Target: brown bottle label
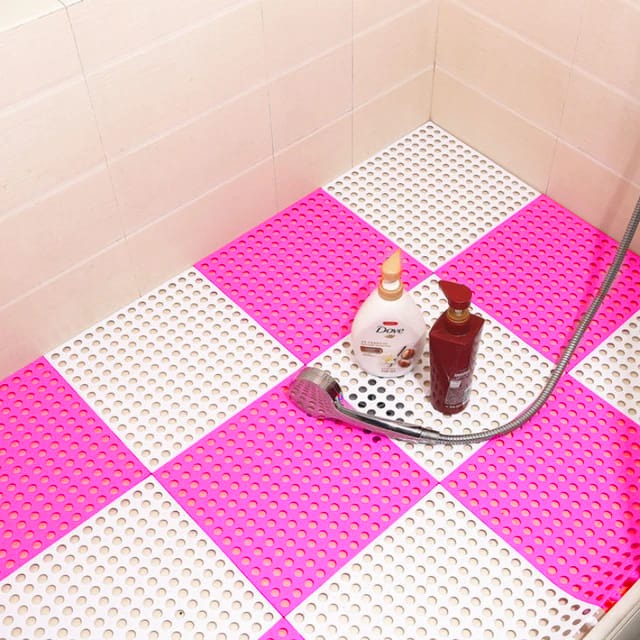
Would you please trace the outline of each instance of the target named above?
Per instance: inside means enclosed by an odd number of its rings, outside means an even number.
[[[456,373],[450,378],[444,403],[449,409],[453,409],[464,406],[469,400],[471,390],[472,374],[472,369],[466,369]]]

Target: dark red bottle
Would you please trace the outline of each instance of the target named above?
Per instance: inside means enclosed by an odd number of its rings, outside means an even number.
[[[430,370],[430,386],[431,402],[435,409],[447,415],[458,413],[466,407],[470,396],[474,366],[484,319],[469,312],[469,307],[471,302],[472,292],[467,286],[449,281],[440,281],[439,285],[447,298],[450,307],[434,324],[429,334]]]

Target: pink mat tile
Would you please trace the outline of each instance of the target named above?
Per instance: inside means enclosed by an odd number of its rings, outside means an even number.
[[[287,620],[283,619],[260,638],[260,640],[305,640],[303,636],[298,633],[289,623]]]
[[[348,334],[356,311],[378,281],[380,264],[398,247],[323,190],[317,190],[196,264],[197,268],[237,304],[253,317],[288,349],[306,363]],[[405,253],[403,259],[405,285],[412,287],[430,274],[429,270]]]
[[[0,577],[4,577],[147,476],[148,471],[86,404],[46,360],[41,358],[0,382]]]
[[[439,270],[438,277],[463,282],[472,288],[475,302],[498,319],[520,337],[555,362],[578,322],[594,297],[617,249],[615,242],[546,196],[541,196]],[[586,333],[574,356],[573,364],[590,352],[630,317],[640,309],[640,256],[629,253],[615,282],[596,317]]]
[[[327,421],[317,421],[306,416],[291,403],[285,383],[277,387],[156,472],[158,479],[282,614],[289,611],[430,490],[435,481],[390,440]]]
[[[492,440],[447,479],[445,485],[465,504],[555,583],[574,596],[604,608],[611,607],[640,576],[640,427],[567,375],[561,381],[555,393],[538,415],[520,429],[503,438]]]

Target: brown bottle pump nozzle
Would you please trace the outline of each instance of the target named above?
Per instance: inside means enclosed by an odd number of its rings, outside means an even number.
[[[447,319],[456,324],[462,324],[467,322],[470,316],[469,306],[471,302],[472,294],[471,290],[465,285],[449,281],[440,281],[439,285],[448,300],[449,308],[447,311]]]

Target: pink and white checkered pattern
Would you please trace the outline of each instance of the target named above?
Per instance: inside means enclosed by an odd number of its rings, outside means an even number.
[[[153,472],[143,464],[72,385],[43,357],[0,383],[0,619],[5,618],[8,636],[33,637],[55,627],[72,634],[74,623],[89,633],[127,629],[140,638],[151,625],[169,638],[177,620],[162,620],[162,608],[138,584],[145,579],[167,602],[183,629],[214,629],[200,598],[217,605],[216,636],[264,640],[321,638],[325,627],[338,637],[366,626],[385,638],[398,632],[393,585],[403,575],[403,587],[435,605],[423,614],[453,633],[460,623],[453,592],[473,599],[472,588],[482,588],[478,558],[499,547],[502,574],[518,571],[513,583],[536,599],[536,587],[571,608],[573,626],[592,623],[594,611],[609,609],[640,576],[640,425],[568,374],[540,413],[522,429],[481,446],[439,482],[392,440],[302,414],[287,397],[291,378],[272,386]],[[348,337],[351,318],[376,281],[379,264],[397,246],[383,233],[320,188],[195,265],[217,289],[304,364]],[[540,196],[465,247],[437,271],[439,277],[464,281],[473,289],[477,307],[542,355],[554,361],[596,289],[616,247],[614,242],[544,195]],[[614,289],[574,358],[575,366],[640,310],[640,257],[629,253]],[[82,595],[83,571],[104,583],[104,598],[118,597],[133,609],[119,617],[85,602],[95,586]],[[432,273],[419,257],[405,252],[405,284],[415,287]],[[531,606],[524,624],[545,630],[557,623]],[[512,609],[494,600],[496,619],[486,623],[509,628]],[[44,610],[49,582],[74,585]],[[100,541],[105,535],[117,540],[122,557],[115,557]],[[346,604],[355,592],[372,610]],[[483,621],[467,623],[481,637]],[[182,389],[192,383],[181,373]],[[344,368],[356,366],[345,357]]]
[[[45,359],[41,358],[0,382],[0,533],[0,576],[9,574],[60,537],[76,527],[144,478],[149,472]]]

